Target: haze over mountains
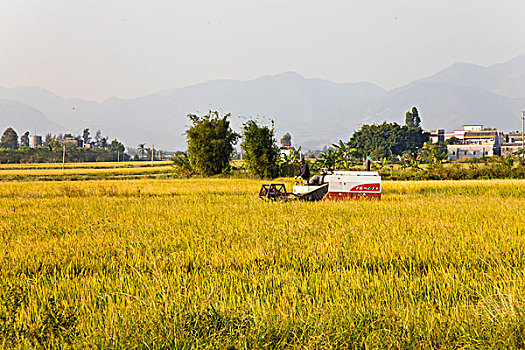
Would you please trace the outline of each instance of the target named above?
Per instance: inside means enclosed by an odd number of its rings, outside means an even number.
[[[218,80],[178,89],[171,89],[137,98],[127,99],[111,98],[100,103],[81,99],[67,99],[39,87],[0,88],[0,129],[12,126],[21,134],[27,130],[38,134],[65,132],[79,133],[87,126],[94,132],[99,128],[111,138],[117,138],[132,148],[141,143],[169,150],[181,150],[186,148],[184,132],[189,123],[186,114],[191,113],[204,114],[210,109],[232,114],[232,126],[238,129],[247,117],[257,118],[266,123],[272,118],[275,122],[277,137],[290,131],[294,142],[306,149],[318,148],[341,139],[348,140],[353,132],[364,123],[378,123],[389,120],[404,123],[404,113],[413,106],[418,107],[425,128],[442,128],[452,130],[464,124],[479,123],[508,131],[521,129],[521,111],[525,109],[525,54],[506,62],[487,67],[464,63],[458,63],[434,75],[418,80],[399,88],[387,91],[374,84],[365,82],[340,84],[318,79],[307,79],[293,72],[261,77],[250,81]]]

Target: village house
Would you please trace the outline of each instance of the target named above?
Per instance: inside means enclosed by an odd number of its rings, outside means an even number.
[[[482,125],[463,125],[463,130],[453,132],[455,137],[458,139],[458,144],[451,144],[447,146],[448,160],[455,160],[463,158],[469,158],[488,157],[496,155],[501,155],[501,148],[505,141],[505,137],[502,131],[498,129],[484,129]]]
[[[429,135],[429,141],[434,144],[445,141],[445,130],[443,129],[434,129],[430,130],[425,130],[423,131]]]
[[[84,145],[82,138],[70,136],[66,136],[61,142],[62,145],[78,147],[83,147]]]
[[[501,155],[503,156],[507,156],[512,154],[523,149],[524,149],[523,139],[521,133],[510,133],[506,135],[505,142],[502,144],[501,149]]]

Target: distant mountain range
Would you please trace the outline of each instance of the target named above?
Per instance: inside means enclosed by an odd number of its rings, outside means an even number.
[[[457,63],[438,73],[389,91],[368,82],[339,84],[319,79],[307,79],[293,72],[261,77],[251,81],[218,80],[178,89],[171,89],[137,98],[127,99],[111,98],[100,103],[81,99],[66,99],[39,87],[0,88],[0,130],[12,125],[20,134],[26,131],[39,134],[63,132],[81,133],[82,128],[89,127],[93,134],[98,128],[111,138],[117,138],[132,148],[141,143],[169,150],[186,149],[184,132],[188,123],[187,113],[204,114],[210,109],[232,114],[232,127],[239,128],[248,118],[256,118],[268,124],[271,118],[275,121],[277,137],[290,131],[294,143],[309,149],[318,148],[340,140],[348,140],[353,132],[364,123],[379,123],[385,121],[404,122],[404,113],[414,105],[418,108],[425,128],[442,128],[452,130],[464,124],[478,123],[508,131],[521,129],[521,111],[525,109],[525,54],[507,62],[486,67],[465,63]]]

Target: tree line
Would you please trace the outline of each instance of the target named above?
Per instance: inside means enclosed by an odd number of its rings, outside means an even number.
[[[234,145],[240,140],[244,164],[252,175],[263,178],[270,178],[293,175],[301,157],[300,150],[291,149],[287,154],[280,154],[275,135],[274,126],[263,125],[255,120],[250,120],[243,124],[239,134],[230,128],[229,114],[221,115],[214,110],[205,115],[199,116],[189,113],[188,118],[192,124],[186,131],[188,147],[186,153],[180,153],[174,157],[175,166],[187,175],[198,173],[205,176],[215,175],[230,171],[232,156],[235,150]],[[352,135],[347,142],[340,141],[324,152],[314,166],[330,168],[347,168],[367,158],[381,160],[407,157],[415,159],[428,138],[421,128],[421,119],[416,107],[406,113],[405,125],[385,122],[381,124],[364,125]],[[46,135],[43,147],[29,148],[29,132],[24,133],[20,138],[12,128],[7,128],[0,140],[0,163],[41,162],[54,162],[60,160],[62,147],[67,147],[66,162],[83,162],[129,160],[129,155],[125,154],[125,147],[116,139],[110,142],[98,130],[93,139],[88,128],[84,129],[82,135],[76,136],[70,134],[60,135]],[[76,139],[91,147],[86,148],[64,143],[67,138]],[[142,143],[137,150],[142,155],[136,159],[143,159],[147,151]],[[281,143],[289,145],[292,137],[287,133],[281,139]]]
[[[186,174],[198,173],[205,176],[210,176],[228,172],[231,168],[231,161],[234,150],[234,146],[242,137],[241,149],[243,153],[244,161],[254,175],[263,178],[272,178],[278,176],[278,167],[279,149],[277,145],[273,126],[262,125],[253,119],[243,124],[241,135],[231,129],[229,120],[230,114],[221,115],[215,111],[210,111],[207,115],[199,116],[192,114],[187,115],[192,124],[186,132],[188,146],[187,153],[175,155],[174,163],[177,168]]]
[[[84,129],[81,136],[76,136],[72,134],[57,135],[47,134],[40,147],[29,147],[29,131],[19,137],[15,130],[9,126],[3,133],[0,139],[0,163],[32,163],[55,162],[62,160],[64,148],[66,149],[65,156],[65,162],[90,162],[113,161],[119,160],[124,161],[129,160],[129,155],[126,154],[124,145],[116,139],[109,142],[107,137],[103,137],[100,130],[96,132],[92,140],[89,128]],[[75,141],[81,141],[83,145],[89,145],[89,148],[85,147],[79,147]],[[67,144],[65,140],[74,141]]]
[[[187,174],[198,173],[205,176],[217,175],[229,170],[235,143],[242,138],[241,147],[244,163],[252,175],[263,178],[273,178],[279,176],[289,176],[294,169],[293,165],[298,163],[301,157],[300,150],[294,150],[290,155],[280,155],[273,126],[263,125],[254,120],[250,120],[243,124],[240,134],[232,130],[228,119],[230,114],[221,115],[217,112],[211,111],[202,117],[193,114],[187,115],[192,124],[186,132],[188,146],[187,153],[176,156],[174,160],[176,166]],[[340,141],[325,151],[314,165],[319,167],[334,168],[348,168],[356,163],[368,158],[376,160],[400,158],[406,156],[415,158],[429,138],[423,131],[421,127],[421,119],[416,107],[406,113],[405,125],[385,122],[381,124],[365,125],[355,132],[347,142]],[[287,134],[281,139],[281,143],[290,144],[291,135]]]

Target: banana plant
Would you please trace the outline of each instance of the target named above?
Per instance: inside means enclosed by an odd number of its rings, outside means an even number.
[[[388,162],[386,158],[384,156],[380,161],[373,164],[374,168],[377,168],[378,170],[382,170],[388,166]]]
[[[445,152],[439,153],[437,152],[433,155],[434,157],[435,164],[436,163],[442,164],[447,158],[447,152],[443,151]]]
[[[403,166],[403,168],[407,168],[409,167],[413,170],[419,169],[420,170],[421,170],[420,166],[420,162],[417,155],[413,155],[409,152],[408,151],[403,153],[403,157],[405,161],[405,166]]]
[[[280,166],[281,165],[292,164],[296,163],[300,161],[300,156],[301,146],[297,149],[292,149],[290,153],[289,154],[285,153],[281,153],[281,155],[278,161]]]
[[[190,160],[187,154],[186,153],[183,153],[179,154],[175,154],[172,158],[172,165],[177,172],[181,175],[187,177],[193,175],[195,172],[192,166],[191,165]]]
[[[294,164],[296,164],[300,161],[301,153],[301,146],[297,149],[291,149],[291,152],[287,153],[281,153],[277,160],[280,175],[285,176],[293,176],[294,170]]]
[[[337,153],[338,160],[336,163],[340,164],[343,169],[348,169],[352,166],[352,162],[350,160],[351,153],[356,151],[358,150],[354,148],[350,148],[347,144],[340,140],[337,144],[332,144],[333,147]]]
[[[318,160],[318,164],[319,164],[321,168],[326,168],[329,170],[334,170],[339,160],[339,153],[333,148],[328,148],[327,151],[321,154],[321,159]]]

